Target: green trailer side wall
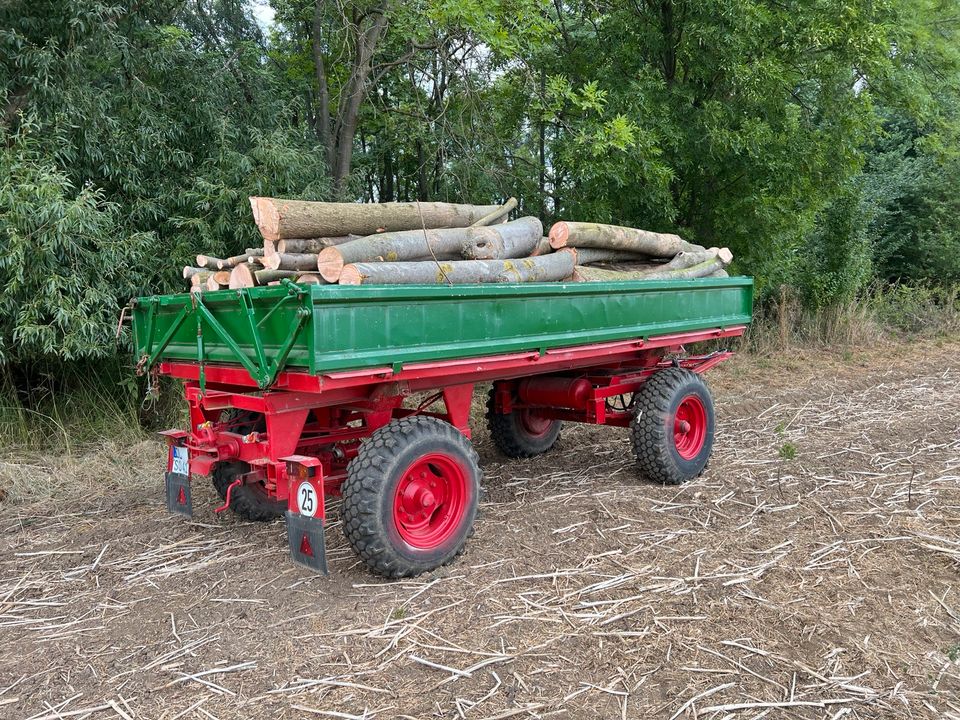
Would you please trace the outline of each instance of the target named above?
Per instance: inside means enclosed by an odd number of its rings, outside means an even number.
[[[157,359],[238,363],[237,349],[258,366],[257,337],[266,360],[274,359],[289,345],[285,366],[316,373],[551,348],[733,326],[751,322],[753,279],[739,277],[678,281],[646,281],[445,286],[305,286],[301,298],[282,286],[205,293],[197,300],[186,294],[140,298],[135,301],[133,317],[137,358],[153,355],[169,336]],[[198,323],[202,334],[202,359],[198,349]],[[197,301],[209,314],[195,308]]]

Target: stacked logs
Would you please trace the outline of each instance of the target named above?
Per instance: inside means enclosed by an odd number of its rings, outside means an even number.
[[[458,284],[550,281],[590,281],[680,279],[725,276],[733,255],[725,248],[706,248],[690,243],[675,235],[603,224],[561,221],[553,225],[546,238],[539,218],[506,219],[518,202],[512,198],[500,207],[444,203],[393,203],[371,204],[309,202],[257,197],[250,199],[254,219],[263,238],[263,248],[248,248],[242,254],[222,259],[198,254],[196,266],[184,268],[183,274],[195,291],[277,284],[286,278],[299,283],[355,285],[378,284]]]

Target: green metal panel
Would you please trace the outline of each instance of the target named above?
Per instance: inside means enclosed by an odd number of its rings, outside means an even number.
[[[133,316],[137,356],[148,358],[243,364],[265,388],[282,367],[305,369],[312,373],[468,357],[526,350],[537,350],[732,326],[751,322],[753,280],[737,277],[699,280],[420,286],[283,286],[203,293],[200,297],[184,294],[136,299]]]

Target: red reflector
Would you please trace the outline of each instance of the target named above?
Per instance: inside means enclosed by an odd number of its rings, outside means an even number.
[[[177,500],[178,505],[186,505],[186,499],[184,487],[180,487],[178,495]]]
[[[314,556],[308,537],[306,533],[303,533],[300,545],[299,552],[303,555],[313,558]]]

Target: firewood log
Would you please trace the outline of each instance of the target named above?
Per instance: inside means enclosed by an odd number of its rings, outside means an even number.
[[[263,258],[263,264],[265,268],[273,270],[294,270],[305,271],[317,269],[318,254],[281,254],[277,253]]]
[[[649,255],[653,257],[672,258],[682,251],[699,250],[704,248],[684,241],[679,235],[658,233],[632,228],[594,223],[566,222],[554,223],[550,230],[549,236],[553,247],[600,248],[611,250],[624,250]]]
[[[354,234],[364,236],[383,231],[391,232],[427,228],[466,227],[500,208],[495,205],[472,205],[429,202],[365,204],[355,203],[332,203],[250,197],[255,222],[266,240],[273,241],[289,238],[333,237]]]
[[[262,257],[265,251],[261,248],[247,248],[243,254],[222,259],[200,254],[196,256],[197,265],[203,268],[222,270],[232,268],[239,264],[246,263],[251,258]]]
[[[264,269],[259,271],[256,265],[245,263],[235,267],[230,271],[228,287],[232,289],[265,285],[272,281],[287,278],[293,279],[302,274],[296,271]]]
[[[305,273],[297,276],[295,282],[299,284],[327,284],[325,280],[317,273]]]
[[[319,255],[317,266],[322,276],[329,282],[337,282],[344,265],[354,263],[412,261],[418,258],[431,258],[460,257],[463,248],[475,238],[481,239],[486,243],[498,242],[500,247],[517,251],[525,247],[524,255],[535,248],[536,240],[542,236],[542,225],[537,218],[522,218],[512,222],[489,227],[455,228],[404,231],[372,235],[341,245],[324,249]]]
[[[440,262],[429,261],[414,262],[357,263],[345,265],[340,276],[340,285],[377,284],[464,284],[561,280],[571,276],[575,266],[574,253],[560,252],[538,257],[498,260],[471,260]]]
[[[543,233],[542,223],[536,217],[524,217],[509,223],[488,227],[472,227],[461,247],[461,253],[464,258],[477,260],[517,258],[529,257],[536,250]]]
[[[237,289],[247,287],[252,287],[256,286],[256,280],[254,274],[254,268],[251,263],[243,263],[233,268],[230,272],[228,287],[231,289]]]
[[[303,274],[298,271],[284,270],[265,269],[263,270],[258,270],[253,273],[256,280],[257,285],[264,285],[278,283],[283,279],[295,279],[298,275]]]
[[[325,248],[342,244],[362,237],[358,235],[345,235],[345,236],[302,239],[282,239],[276,242],[274,251],[264,253],[268,256],[276,253],[285,254],[299,254],[304,253],[317,254]]]

